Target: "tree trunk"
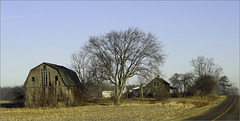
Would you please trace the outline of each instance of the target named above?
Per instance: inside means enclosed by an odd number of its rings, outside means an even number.
[[[120,101],[118,100],[119,92],[119,85],[116,85],[115,87],[115,91],[114,104],[116,105],[120,104]]]
[[[120,96],[116,96],[118,97],[114,100],[114,105],[120,105]]]
[[[122,94],[123,87],[120,87],[119,85],[117,86],[116,87],[116,91],[114,92],[116,92],[114,101],[114,105],[119,105],[120,103],[120,101]]]
[[[98,98],[101,98],[101,94],[100,91],[101,93],[101,88],[99,83],[98,85]]]

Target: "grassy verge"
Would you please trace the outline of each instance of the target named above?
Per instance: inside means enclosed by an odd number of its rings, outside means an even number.
[[[170,120],[183,120],[193,116],[198,115],[216,106],[222,102],[226,99],[226,96],[209,95],[208,95],[206,96],[202,99],[198,96],[187,98],[186,99],[182,98],[177,99],[176,103],[177,102],[182,103],[189,103],[194,105],[194,107],[189,110],[185,112],[183,112],[177,116],[176,116]]]
[[[180,120],[194,115],[202,112],[220,103],[226,98],[214,95],[210,95],[201,100],[200,97],[180,98],[171,98],[164,101],[157,101],[154,99],[139,98],[131,99],[126,99],[122,100],[122,105],[116,106],[113,105],[113,101],[108,99],[101,99],[91,100],[86,103],[85,106],[69,107],[52,108],[48,107],[42,108],[1,108],[0,110],[1,116],[0,120]]]

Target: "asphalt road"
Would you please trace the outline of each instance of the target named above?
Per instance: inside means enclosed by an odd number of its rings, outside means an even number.
[[[239,96],[228,96],[227,99],[222,102],[222,103],[215,107],[203,113],[193,117],[186,119],[187,120],[214,120],[212,121],[217,120],[239,120],[240,115],[239,112]]]

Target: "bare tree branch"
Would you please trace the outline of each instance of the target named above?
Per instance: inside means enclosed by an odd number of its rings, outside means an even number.
[[[194,59],[190,61],[191,64],[194,68],[194,73],[199,76],[210,75],[216,77],[217,79],[222,71],[222,68],[216,64],[214,63],[214,59],[212,58],[206,58],[202,56],[200,56],[196,59]]]
[[[159,66],[163,63],[165,56],[162,50],[163,46],[161,44],[154,35],[150,33],[146,34],[137,28],[130,28],[125,31],[112,31],[104,35],[100,36],[92,36],[89,40],[89,44],[85,48],[99,59],[108,71],[108,73],[112,80],[109,80],[114,83],[116,87],[116,99],[115,104],[119,104],[119,100],[121,96],[123,88],[125,85],[127,80],[133,76],[138,75],[140,76],[145,73],[149,73],[152,71],[159,70]]]

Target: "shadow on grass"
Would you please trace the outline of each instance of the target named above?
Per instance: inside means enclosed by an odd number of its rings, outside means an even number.
[[[23,108],[24,107],[24,103],[22,102],[15,102],[17,103],[12,102],[10,103],[1,103],[1,108]]]
[[[123,105],[123,103],[126,104],[131,103],[146,104],[144,103],[151,104],[155,104],[157,102],[155,98],[124,98],[126,99],[121,99],[120,101]],[[87,103],[92,104],[100,105],[105,106],[113,105],[114,104],[114,100],[109,98],[98,98],[96,99],[91,99],[86,101]]]
[[[99,101],[99,99],[93,99],[95,100],[90,100],[86,101],[86,102],[98,105],[107,106],[108,106],[110,105],[106,103],[110,103],[109,102],[105,100],[106,101]]]

